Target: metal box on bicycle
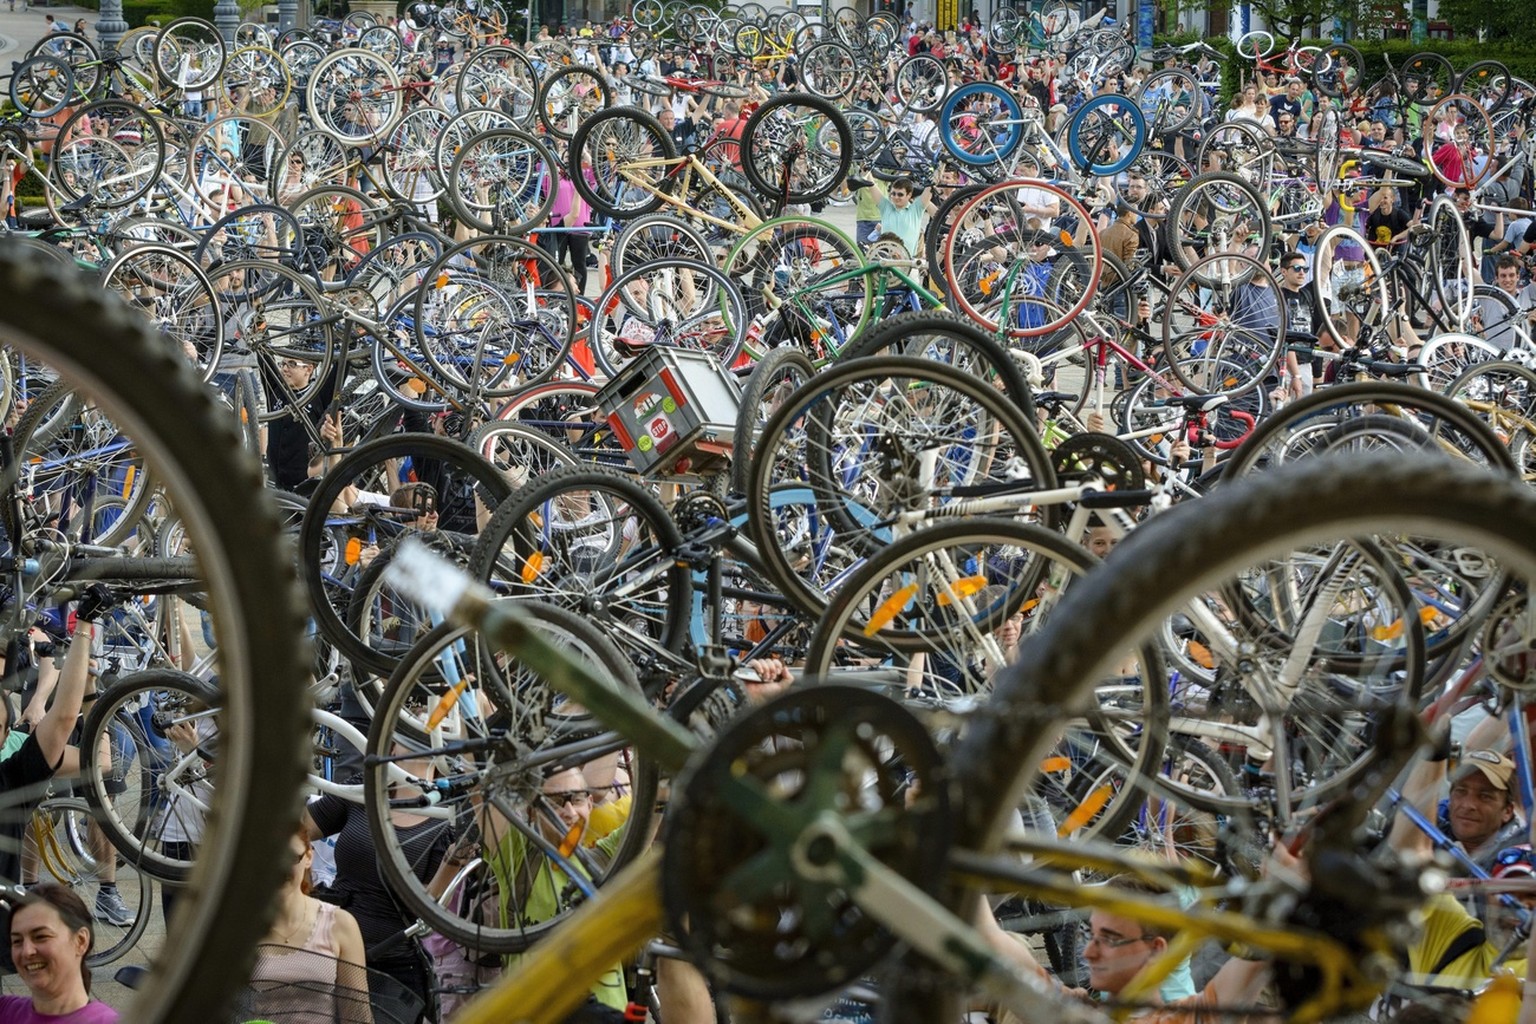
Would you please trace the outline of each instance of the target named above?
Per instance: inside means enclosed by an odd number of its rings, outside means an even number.
[[[646,476],[701,476],[727,469],[741,395],[738,381],[708,352],[659,345],[648,348],[598,391],[595,402],[637,471]]]

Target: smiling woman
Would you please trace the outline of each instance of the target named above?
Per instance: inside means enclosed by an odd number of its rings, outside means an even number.
[[[28,996],[0,996],[0,1022],[7,1024],[31,1024],[45,1020],[70,1024],[111,1024],[119,1019],[118,1012],[90,997],[90,970],[83,964],[95,941],[91,915],[78,895],[66,887],[52,882],[36,885],[15,906],[10,914],[9,934],[12,959],[29,992]]]

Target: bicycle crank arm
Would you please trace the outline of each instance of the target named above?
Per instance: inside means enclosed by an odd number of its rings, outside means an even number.
[[[1065,1004],[1056,998],[1053,986],[1042,977],[1029,977],[1017,972],[991,948],[977,930],[864,849],[835,814],[827,813],[817,818],[800,835],[791,850],[791,862],[801,877],[842,888],[862,910],[944,969],[970,983],[1018,1014],[1022,1020],[1050,1020],[1067,1024],[1096,1024],[1106,1019],[1090,1007]]]

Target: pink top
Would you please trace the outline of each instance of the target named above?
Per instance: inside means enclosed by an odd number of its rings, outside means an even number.
[[[79,1010],[63,1015],[47,1015],[37,1012],[33,1007],[30,997],[13,995],[0,996],[0,1024],[113,1024],[120,1019],[117,1011],[103,1003],[93,1000]]]
[[[363,969],[339,960],[339,949],[334,934],[336,906],[319,902],[314,927],[301,945],[294,947],[266,943],[257,947],[258,959],[248,990],[238,999],[240,1011],[253,1019],[369,1021],[368,986]]]
[[[591,210],[575,191],[574,185],[569,178],[562,178],[557,188],[554,200],[549,213],[549,223],[551,227],[585,227],[589,222]]]

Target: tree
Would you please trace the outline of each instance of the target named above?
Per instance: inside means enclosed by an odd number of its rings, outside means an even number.
[[[1362,8],[1367,4],[1386,0],[1248,0],[1252,14],[1256,16],[1254,28],[1261,24],[1280,41],[1298,38],[1331,38],[1335,19],[1348,23],[1362,23]],[[1170,0],[1168,7],[1175,11],[1202,9],[1226,10],[1231,18],[1242,0]]]
[[[1536,41],[1536,19],[1532,18],[1530,5],[1524,0],[1440,0],[1439,17],[1449,23],[1458,36],[1491,41],[1507,40],[1519,42]]]

